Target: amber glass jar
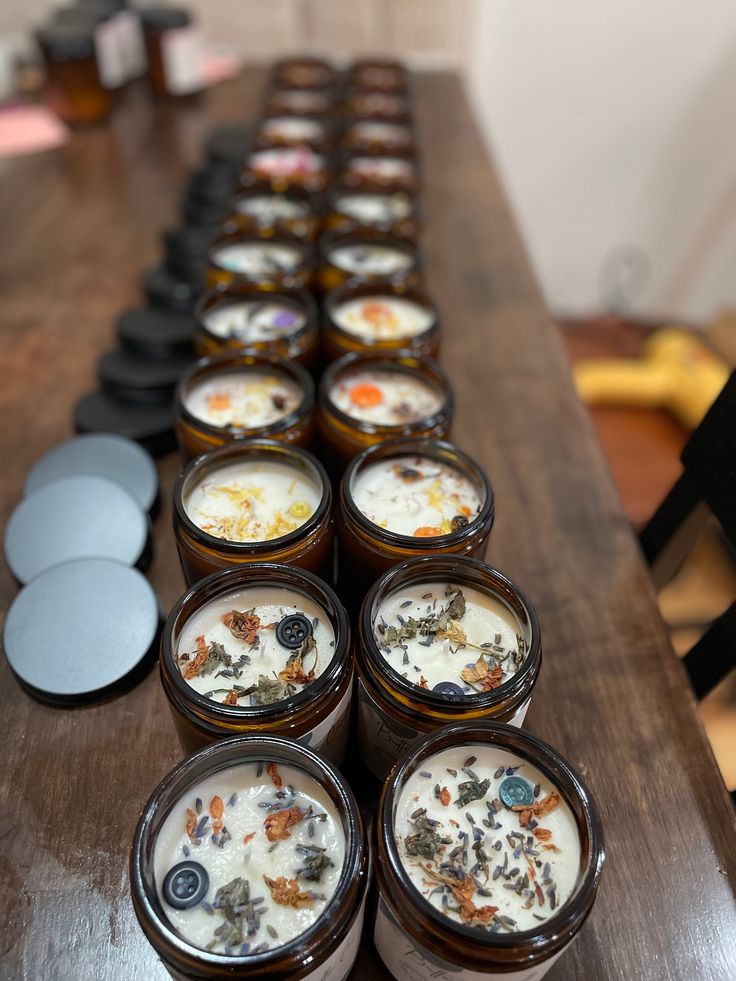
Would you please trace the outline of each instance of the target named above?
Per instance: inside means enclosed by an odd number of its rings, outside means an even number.
[[[393,766],[422,735],[453,722],[487,720],[522,726],[540,670],[542,654],[540,626],[535,610],[518,586],[499,571],[479,560],[460,556],[424,556],[394,566],[373,586],[365,598],[357,624],[358,706],[358,738],[360,751],[365,763],[379,779],[383,779]],[[497,688],[486,691],[476,691],[456,678],[450,681],[441,680],[425,688],[418,684],[420,676],[408,666],[402,674],[383,654],[381,630],[387,630],[380,611],[386,599],[413,595],[421,586],[427,598],[433,585],[449,583],[466,591],[470,589],[489,597],[516,631],[517,652],[523,659]],[[457,671],[467,661],[472,665],[483,652],[467,647],[456,656],[461,659]],[[434,598],[426,603],[432,615],[449,602],[438,592],[439,606],[434,605]],[[421,614],[427,610],[423,603],[412,605],[407,598],[403,617],[415,617],[415,606],[422,605]],[[491,640],[498,620],[487,612]],[[478,607],[473,614],[477,621],[485,612]],[[414,662],[414,653],[404,658]],[[488,648],[488,658],[493,657],[493,650]]]
[[[293,739],[321,753],[338,766],[343,760],[349,728],[353,680],[353,663],[347,614],[334,592],[318,578],[302,569],[269,563],[254,563],[235,569],[224,570],[207,577],[183,595],[171,611],[162,636],[160,665],[162,682],[183,751],[190,752],[218,739],[249,732],[265,735],[276,734]],[[206,606],[219,600],[236,606],[238,593],[247,590],[251,598],[257,590],[288,590],[293,597],[290,602],[298,603],[300,596],[325,615],[334,634],[329,661],[316,679],[292,696],[266,704],[227,704],[204,696],[185,680],[178,662],[180,639],[186,623]]]
[[[324,357],[328,362],[349,353],[354,353],[378,356],[391,356],[407,351],[416,356],[438,357],[440,345],[440,326],[437,311],[432,300],[419,288],[408,284],[364,283],[348,283],[328,293],[323,302],[322,349]],[[407,300],[427,316],[420,320],[415,320],[404,328],[399,320],[393,333],[383,328],[382,321],[376,321],[372,332],[359,326],[349,327],[346,311],[352,310],[355,303],[361,301],[379,309],[390,305],[392,300]]]
[[[245,735],[213,743],[179,763],[160,783],[146,804],[136,829],[130,859],[130,875],[133,906],[141,928],[171,976],[179,981],[244,978],[254,981],[274,981],[287,978],[297,981],[346,981],[359,949],[367,888],[370,881],[370,855],[363,821],[351,789],[332,765],[306,747],[277,736]],[[345,841],[344,859],[335,890],[315,923],[289,941],[249,954],[216,952],[192,945],[175,930],[159,897],[154,859],[158,838],[171,811],[209,778],[242,765],[257,764],[265,760],[278,766],[294,767],[319,785],[341,825]],[[261,896],[263,889],[253,884]]]
[[[266,111],[258,122],[254,142],[255,147],[270,146],[307,146],[317,151],[330,152],[334,143],[334,132],[329,117]]]
[[[226,233],[213,241],[207,256],[207,281],[209,286],[226,285],[236,281],[246,283],[266,289],[297,289],[311,286],[313,272],[313,251],[311,245],[295,237],[269,230],[260,230],[256,233],[235,231]]]
[[[272,70],[271,79],[271,85],[275,88],[282,86],[311,89],[333,88],[338,82],[340,77],[334,67],[327,60],[305,56],[284,59],[275,63]]]
[[[332,157],[325,152],[315,150],[307,146],[287,146],[276,143],[263,141],[259,146],[255,147],[246,159],[244,168],[240,176],[240,184],[247,189],[257,183],[267,182],[274,191],[280,192],[293,188],[301,188],[311,194],[321,194],[325,189],[332,178]]]
[[[351,119],[346,121],[343,137],[343,144],[350,151],[357,152],[378,153],[389,156],[395,153],[415,156],[414,140],[412,130],[408,125],[376,120]]]
[[[312,378],[303,366],[295,362],[251,354],[242,353],[223,355],[199,361],[182,379],[177,387],[174,409],[176,437],[182,457],[185,463],[210,450],[240,440],[260,437],[278,440],[311,450],[315,433],[315,396]],[[192,394],[204,386],[215,393],[214,397],[222,399],[223,395],[215,389],[220,379],[232,383],[237,376],[246,380],[250,377],[273,379],[277,394],[269,397],[266,393],[258,399],[257,411],[264,411],[261,403],[279,396],[278,385],[289,395],[294,394],[295,408],[274,421],[249,427],[230,422],[226,427],[206,421],[192,409]],[[300,393],[300,401],[296,402],[298,396],[293,393]]]
[[[185,581],[190,585],[220,569],[257,561],[280,562],[304,568],[328,581],[332,579],[334,524],[330,483],[322,464],[308,452],[275,440],[251,439],[229,444],[204,454],[188,465],[177,482],[174,493],[174,532]],[[205,479],[211,480],[224,468],[240,464],[270,464],[293,469],[295,477],[313,485],[318,502],[310,515],[296,528],[277,536],[255,541],[244,541],[218,536],[202,529],[189,515],[187,508],[191,495]]]
[[[331,473],[341,473],[352,458],[373,444],[401,436],[426,437],[444,439],[450,435],[454,404],[452,391],[448,378],[436,362],[427,358],[419,358],[405,352],[391,358],[349,354],[329,365],[320,382],[318,399],[317,422],[321,458]],[[384,394],[378,385],[365,382],[374,374],[378,380],[418,385],[420,395],[430,396],[432,404],[429,414],[412,416],[409,411],[412,407],[400,401],[404,396],[396,393],[396,406],[391,421],[373,421],[367,416],[378,406],[385,405],[391,396],[390,392]],[[352,394],[351,385],[360,390]]]
[[[332,232],[322,235],[319,242],[319,253],[317,282],[321,290],[325,293],[348,282],[382,284],[404,284],[417,285],[421,280],[419,247],[410,240],[395,238],[375,229],[364,228],[353,232]]]
[[[485,473],[473,459],[454,445],[443,441],[420,438],[397,438],[373,445],[354,458],[345,472],[340,485],[338,507],[338,588],[346,603],[351,600],[354,607],[361,602],[371,585],[395,564],[422,555],[483,557],[494,520],[494,497],[490,481]],[[477,497],[479,503],[476,515],[471,514],[445,534],[429,534],[429,528],[420,535],[399,533],[380,526],[365,515],[355,503],[356,486],[370,468],[379,463],[391,466],[393,460],[402,460],[409,456],[449,468]]]
[[[75,26],[49,26],[38,31],[36,36],[43,58],[46,75],[45,88],[45,98],[50,108],[62,119],[71,125],[81,125],[99,122],[107,116],[110,108],[110,96],[101,81],[95,50],[94,29],[91,23],[85,27],[80,23]]]
[[[195,312],[197,327],[194,339],[194,350],[200,357],[247,351],[265,356],[284,358],[298,362],[311,369],[316,364],[319,342],[319,318],[317,306],[311,294],[305,290],[277,290],[261,289],[239,281],[208,290],[201,298]],[[270,310],[274,315],[264,327],[257,318],[268,315]],[[243,325],[239,312],[242,308],[242,318],[249,321]],[[255,319],[255,329],[250,330]]]
[[[268,113],[274,113],[294,115],[323,116],[334,112],[335,104],[335,95],[332,89],[327,88],[315,89],[307,89],[296,86],[279,85],[267,91],[264,103],[264,111]]]
[[[412,150],[384,152],[380,149],[357,149],[344,154],[341,161],[339,180],[342,185],[349,188],[379,188],[385,190],[403,190],[415,192],[419,189],[420,183],[416,159]]]
[[[367,227],[391,236],[416,240],[420,229],[419,203],[416,196],[405,190],[393,191],[377,188],[352,188],[340,187],[330,195],[326,210],[325,229],[340,232],[355,232]]]
[[[384,92],[359,89],[349,90],[344,106],[344,112],[347,117],[357,117],[363,119],[370,119],[383,120],[406,124],[410,123],[411,118],[409,102],[405,94],[398,92]]]
[[[398,61],[391,59],[361,59],[353,62],[348,75],[348,84],[354,87],[373,91],[405,94],[408,88],[409,80],[409,75],[405,67]]]
[[[603,835],[597,807],[578,774],[550,745],[522,730],[494,722],[469,722],[450,725],[427,736],[403,757],[384,785],[373,826],[378,904],[373,938],[380,956],[396,981],[420,981],[432,977],[450,977],[470,981],[501,979],[508,981],[535,981],[543,976],[580,931],[594,903],[604,860]],[[438,753],[466,747],[474,751],[500,752],[529,762],[556,791],[569,809],[580,853],[573,890],[557,911],[532,928],[516,932],[505,925],[503,918],[494,920],[493,929],[464,924],[438,910],[411,881],[400,856],[395,826],[402,790],[415,772],[423,772]],[[492,905],[498,874],[484,894],[490,899],[475,898],[479,904]],[[473,839],[482,841],[486,833],[479,828]],[[544,871],[544,857],[532,860]],[[550,904],[548,885],[546,911]]]
[[[202,38],[188,10],[180,7],[150,6],[140,8],[148,66],[148,81],[153,92],[160,96],[184,96],[196,94],[204,88]]]
[[[230,212],[226,220],[226,229],[258,234],[267,231],[284,234],[311,241],[315,239],[320,229],[321,220],[315,209],[312,196],[302,188],[295,186],[281,192],[275,192],[268,181],[261,181],[237,192],[230,201]]]

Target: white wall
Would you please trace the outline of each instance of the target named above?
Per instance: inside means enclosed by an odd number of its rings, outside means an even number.
[[[500,170],[550,307],[563,313],[586,312],[608,302],[618,282],[622,295],[631,295],[634,314],[701,320],[736,300],[736,2],[725,0],[474,0],[472,29],[465,61],[469,89]],[[642,290],[636,285],[641,274],[648,277]]]

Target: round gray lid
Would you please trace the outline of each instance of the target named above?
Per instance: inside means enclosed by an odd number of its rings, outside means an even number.
[[[158,477],[155,465],[151,457],[137,442],[114,434],[85,434],[67,441],[52,448],[34,464],[26,479],[24,494],[28,495],[49,482],[62,477],[85,474],[105,477],[122,485],[136,498],[145,511],[151,512],[158,497]]]
[[[52,566],[78,558],[111,558],[132,566],[147,556],[149,543],[149,522],[146,514],[130,492],[120,485],[100,476],[80,475],[57,479],[42,486],[20,502],[13,512],[6,526],[4,544],[6,562],[14,576],[25,584]]]
[[[3,629],[3,644],[8,663],[22,686],[38,699],[58,705],[73,704],[107,696],[139,679],[155,657],[162,617],[156,594],[144,576],[136,570],[110,559],[82,559],[55,566],[42,573],[18,593],[7,614]]]

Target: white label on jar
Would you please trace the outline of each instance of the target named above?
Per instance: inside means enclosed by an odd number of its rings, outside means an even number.
[[[171,29],[163,32],[161,39],[162,57],[167,90],[174,95],[182,95],[199,90],[203,86],[202,69],[202,39],[198,28],[192,24],[185,27]]]
[[[538,965],[509,973],[489,972],[480,972],[464,969],[448,962],[420,946],[395,920],[383,901],[379,900],[374,932],[374,942],[377,950],[386,967],[397,981],[484,981],[498,978],[504,981],[537,981],[543,977],[563,952],[559,952]]]
[[[104,87],[111,89],[119,88],[126,79],[118,26],[115,19],[111,18],[100,23],[95,30],[94,35],[95,51],[100,79]]]
[[[116,16],[120,39],[121,51],[126,79],[140,78],[146,67],[146,56],[142,30],[139,15],[132,10],[120,10]]]
[[[336,707],[323,721],[319,723],[309,732],[296,738],[296,741],[322,753],[334,762],[341,763],[344,757],[350,718],[349,716],[352,698],[353,685],[351,681],[345,693]]]
[[[383,711],[359,678],[358,685],[358,737],[359,751],[364,762],[377,777],[382,780],[397,761],[423,734],[396,721]],[[520,728],[523,724],[531,699],[530,695],[506,723]]]
[[[366,901],[364,897],[356,918],[343,942],[323,964],[313,972],[303,978],[302,981],[344,981],[348,976],[357,957],[360,943]]]

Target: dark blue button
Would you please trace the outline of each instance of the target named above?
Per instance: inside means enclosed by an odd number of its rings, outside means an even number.
[[[449,681],[444,681],[437,684],[433,687],[433,691],[434,691],[442,695],[448,695],[452,696],[463,695],[465,694],[464,689],[459,684]]]
[[[530,806],[534,800],[534,794],[533,787],[525,780],[517,776],[511,776],[502,781],[499,788],[499,795],[501,800],[506,807],[523,806]]]
[[[195,906],[204,899],[209,887],[209,878],[206,869],[197,862],[185,861],[171,868],[164,879],[162,890],[165,901],[175,909],[185,909]]]

